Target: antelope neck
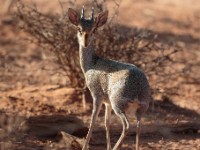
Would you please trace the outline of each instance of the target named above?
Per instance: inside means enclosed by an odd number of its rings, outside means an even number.
[[[84,73],[85,73],[89,70],[94,68],[93,67],[98,59],[99,58],[95,52],[95,48],[93,42],[91,42],[89,46],[88,44],[88,47],[83,47],[80,43],[79,46],[79,50],[80,62],[81,68],[83,72]]]

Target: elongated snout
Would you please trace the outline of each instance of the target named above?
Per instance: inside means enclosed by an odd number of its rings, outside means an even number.
[[[88,47],[89,43],[89,36],[86,32],[84,35],[84,46],[87,47]]]
[[[84,47],[88,47],[90,45],[91,41],[91,37],[88,33],[84,32],[78,35],[79,41],[80,44]]]

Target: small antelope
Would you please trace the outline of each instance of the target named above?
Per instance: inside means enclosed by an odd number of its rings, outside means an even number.
[[[110,135],[110,125],[111,111],[114,110],[115,114],[120,118],[123,126],[123,129],[120,137],[117,142],[114,146],[113,150],[119,149],[129,129],[129,122],[125,113],[125,111],[128,107],[128,105],[132,103],[132,107],[135,111],[135,115],[137,119],[136,144],[136,150],[139,150],[139,140],[141,124],[141,117],[143,113],[147,111],[151,98],[149,84],[146,77],[144,73],[134,65],[120,62],[100,57],[95,53],[94,40],[94,35],[98,28],[104,25],[107,21],[108,15],[108,11],[102,12],[96,17],[94,17],[94,9],[92,8],[91,18],[85,18],[84,8],[83,6],[81,15],[78,14],[74,9],[70,8],[68,10],[68,16],[71,23],[76,26],[77,30],[77,34],[79,45],[80,64],[86,81],[86,84],[90,91],[93,98],[93,108],[89,130],[83,147],[82,149],[85,150],[87,149],[95,124],[97,118],[102,104],[105,104],[106,108],[105,113],[105,126],[106,130],[107,150],[111,150]]]

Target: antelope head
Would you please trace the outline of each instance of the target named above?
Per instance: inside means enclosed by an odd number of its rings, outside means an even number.
[[[94,38],[94,35],[97,29],[102,26],[107,22],[108,15],[108,11],[103,12],[99,13],[95,18],[94,15],[94,8],[92,8],[91,14],[90,18],[86,18],[85,15],[85,10],[83,6],[81,13],[81,15],[80,16],[78,12],[71,8],[68,9],[68,16],[71,23],[76,26],[77,30],[77,33],[79,44],[84,47],[88,47],[90,45]]]

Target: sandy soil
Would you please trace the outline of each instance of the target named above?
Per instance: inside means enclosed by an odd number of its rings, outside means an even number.
[[[83,126],[89,126],[92,104],[88,103],[86,110],[83,110],[80,98],[74,93],[74,89],[65,87],[66,81],[65,77],[60,74],[56,73],[57,65],[49,58],[44,57],[44,53],[42,49],[35,44],[30,42],[29,35],[25,33],[15,26],[15,22],[10,15],[5,15],[1,14],[0,19],[0,112],[0,138],[1,150],[21,150],[60,149],[64,149],[65,143],[60,142],[57,138],[57,132],[69,130],[73,128],[62,124],[70,120],[67,120],[68,116],[75,116],[81,120],[74,120]],[[178,57],[185,57],[185,64],[192,64],[191,75],[196,78],[196,82],[183,82],[179,90],[179,95],[171,97],[173,99],[163,98],[156,99],[154,110],[150,109],[144,117],[141,138],[141,149],[146,150],[196,150],[200,149],[200,83],[200,44],[200,1],[194,0],[187,0],[183,1],[179,0],[126,0],[121,3],[117,19],[119,23],[132,28],[138,28],[150,30],[157,34],[160,41],[170,46],[171,41],[177,43],[182,47],[183,51]],[[104,109],[102,109],[90,144],[90,149],[99,150],[106,149],[106,145],[104,123]],[[62,13],[58,1],[36,0],[37,5],[39,10],[48,13]],[[125,150],[134,149],[135,143],[135,120],[132,112],[128,113],[131,124],[131,129],[121,149]],[[114,145],[120,135],[122,127],[119,119],[113,114],[111,127],[111,144]],[[85,138],[86,130],[82,130],[77,134],[82,142],[84,136]],[[28,129],[20,130],[29,120]],[[109,0],[107,8],[112,9],[113,4]],[[170,84],[176,81],[169,81]],[[67,5],[63,3],[67,10]],[[51,132],[53,134],[46,134]]]

